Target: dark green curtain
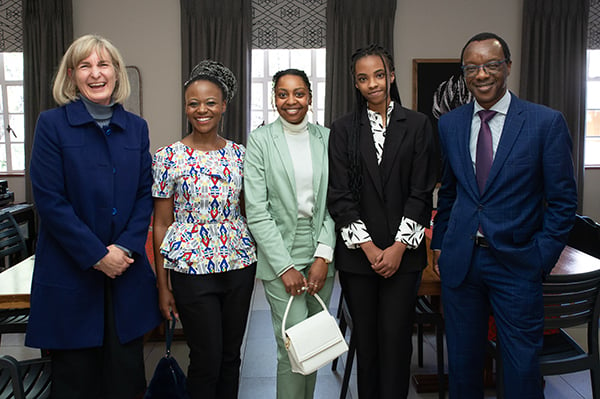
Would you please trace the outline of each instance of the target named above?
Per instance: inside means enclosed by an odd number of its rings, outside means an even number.
[[[350,72],[350,59],[355,50],[373,43],[381,44],[393,55],[393,36],[394,22],[397,0],[380,0],[376,2],[360,0],[327,0],[326,77],[325,125],[330,126],[331,122],[346,113],[352,110],[354,106],[354,87]]]
[[[182,82],[186,81],[192,68],[201,60],[208,59],[219,61],[232,70],[238,81],[238,90],[228,107],[224,117],[224,127],[223,136],[236,142],[245,144],[250,123],[249,118],[251,44],[252,18],[251,0],[220,0],[212,1],[180,0],[181,14],[182,74]],[[182,109],[183,121],[182,137],[189,133],[187,120]],[[183,97],[183,87],[181,91]]]
[[[52,84],[55,72],[64,53],[73,40],[73,28],[72,5],[71,0],[23,0],[24,78],[25,147],[26,183],[26,202],[33,202],[33,198],[29,176],[29,165],[36,121],[40,112],[57,106],[52,97]]]
[[[548,106],[562,112],[565,117],[573,139],[573,155],[578,191],[578,212],[582,212],[583,204],[585,124],[586,80],[586,59],[589,0],[523,0],[523,21],[520,86],[519,94],[521,98]]]

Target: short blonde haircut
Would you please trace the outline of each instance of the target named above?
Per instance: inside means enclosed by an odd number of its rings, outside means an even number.
[[[130,93],[130,84],[123,59],[117,48],[108,40],[98,35],[89,34],[76,39],[68,48],[62,59],[55,77],[53,85],[53,96],[55,101],[60,105],[64,105],[77,99],[79,92],[73,74],[76,67],[79,63],[95,52],[100,56],[106,53],[109,57],[115,70],[116,82],[114,90],[112,94],[112,100],[116,103],[122,103],[126,100]],[[68,75],[71,70],[71,76]]]

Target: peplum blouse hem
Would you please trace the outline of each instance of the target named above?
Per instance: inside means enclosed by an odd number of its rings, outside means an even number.
[[[257,260],[254,254],[254,245],[244,219],[240,217],[234,220],[218,223],[191,224],[174,222],[168,229],[159,251],[166,260],[164,267],[181,273],[192,274],[209,274],[241,269],[249,266]]]

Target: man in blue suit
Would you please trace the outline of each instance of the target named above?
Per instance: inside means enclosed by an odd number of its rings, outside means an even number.
[[[543,314],[542,281],[554,266],[564,246],[576,212],[577,198],[571,154],[571,138],[564,119],[557,111],[521,100],[507,90],[507,81],[512,65],[508,46],[502,38],[492,33],[480,33],[469,40],[462,51],[461,62],[467,85],[476,100],[442,116],[439,122],[440,141],[444,158],[444,168],[431,246],[434,250],[434,263],[441,276],[449,361],[450,398],[484,398],[483,373],[489,314],[494,313],[504,366],[504,385],[506,398],[543,398],[542,380],[539,370],[538,354],[543,342]]]

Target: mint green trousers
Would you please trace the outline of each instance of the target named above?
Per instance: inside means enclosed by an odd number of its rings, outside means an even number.
[[[281,326],[283,317],[290,295],[286,292],[282,279],[278,278],[270,281],[263,281],[266,298],[270,306],[273,328],[277,345],[277,399],[313,399],[317,372],[307,376],[292,372],[287,352],[281,336]],[[310,230],[310,226],[303,223],[299,223],[291,255],[297,269],[306,276],[312,263],[315,249],[312,243],[312,236]],[[285,327],[290,327],[323,309],[313,296],[305,293],[296,297],[293,301],[289,311]],[[329,303],[333,287],[334,277],[328,277],[325,282],[324,286],[318,293],[325,304]]]

